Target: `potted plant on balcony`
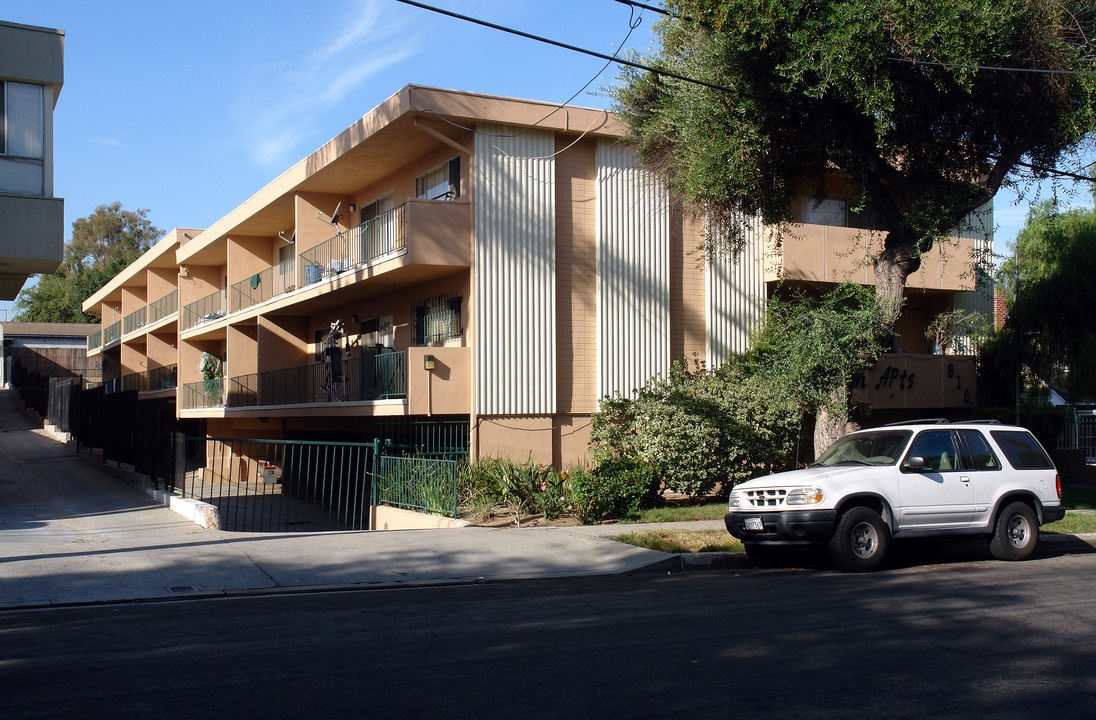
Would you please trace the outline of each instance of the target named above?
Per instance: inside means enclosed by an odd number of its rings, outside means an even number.
[[[200,366],[200,372],[202,376],[206,397],[220,402],[222,396],[223,378],[223,364],[220,358],[208,352],[203,352],[201,357]]]
[[[983,334],[984,318],[979,313],[962,309],[954,309],[939,314],[926,326],[925,337],[932,342],[932,351],[934,355],[949,354],[957,354],[958,350],[957,343],[961,338],[969,338],[973,340]]]

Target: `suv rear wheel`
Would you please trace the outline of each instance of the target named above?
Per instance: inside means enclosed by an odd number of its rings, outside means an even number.
[[[1039,537],[1039,526],[1035,514],[1027,504],[1016,501],[1006,506],[998,517],[989,546],[992,555],[998,560],[1025,560],[1035,552]]]
[[[875,569],[882,563],[886,556],[890,541],[890,533],[879,514],[870,508],[861,506],[849,509],[840,517],[835,531],[828,545],[829,553],[833,561],[843,570],[855,572],[863,572]]]

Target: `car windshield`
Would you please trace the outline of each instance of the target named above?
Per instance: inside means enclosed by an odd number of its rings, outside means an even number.
[[[812,466],[861,465],[894,465],[900,457],[912,434],[910,430],[881,430],[864,432],[843,436],[827,449]]]

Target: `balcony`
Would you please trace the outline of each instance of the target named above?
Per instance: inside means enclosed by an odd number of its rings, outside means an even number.
[[[168,294],[148,305],[148,314],[147,321],[150,325],[155,323],[176,313],[178,309],[178,290],[173,290]]]
[[[177,365],[172,365],[151,369],[143,372],[121,376],[121,387],[122,391],[156,392],[175,389],[177,382]]]
[[[181,331],[219,319],[226,314],[227,302],[227,290],[219,290],[197,301],[184,306],[180,326]]]
[[[884,237],[883,232],[854,228],[808,224],[791,224],[777,243],[775,232],[771,232],[766,244],[766,258],[765,272],[767,281],[786,280],[809,282],[837,283],[846,281],[866,285],[875,285],[873,257],[881,251]],[[955,292],[976,290],[975,261],[979,241],[967,238],[947,238],[935,243],[932,249],[923,255],[921,267],[907,279],[907,288]]]
[[[147,306],[142,306],[141,308],[125,316],[123,320],[123,333],[127,335],[144,327],[146,323],[147,311]]]
[[[407,204],[405,203],[371,220],[367,221],[316,246],[300,253],[301,261],[300,286],[311,285],[341,273],[397,254],[407,248]]]
[[[102,346],[102,340],[103,332],[100,330],[89,335],[87,339],[87,350],[90,352],[97,350]]]
[[[869,405],[874,410],[973,408],[977,395],[975,358],[971,356],[884,354],[872,369],[854,379],[852,391],[852,400]]]
[[[407,397],[407,352],[385,351],[344,360],[333,378],[326,362],[228,378],[223,384],[219,378],[185,385],[182,400],[183,409],[220,408],[238,408],[313,404],[317,403],[401,399]],[[227,397],[222,393],[227,387]]]
[[[121,333],[122,321],[117,321],[106,328],[102,332],[103,347],[109,346],[120,339]]]
[[[269,267],[243,281],[235,283],[230,287],[228,297],[228,312],[232,313],[240,311],[261,303],[295,289],[296,285],[295,272],[295,258],[289,258],[275,266]]]

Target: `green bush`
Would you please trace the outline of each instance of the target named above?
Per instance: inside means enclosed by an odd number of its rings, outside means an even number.
[[[584,469],[574,469],[567,474],[574,511],[581,522],[588,524],[599,522],[603,520],[624,518],[636,514],[644,506],[651,503],[657,490],[657,481],[648,465],[635,456],[611,459]]]
[[[498,457],[482,459],[466,466],[461,474],[460,487],[460,505],[478,515],[486,515],[501,508],[512,514],[517,524],[526,514],[542,512],[547,519],[554,519],[565,513],[570,505],[566,480],[554,467],[534,462],[531,458],[519,463],[509,458]]]
[[[691,371],[684,362],[676,362],[667,377],[650,380],[632,400],[620,397],[606,398],[592,420],[592,454],[598,466],[625,458],[637,458],[650,468],[658,486],[693,497],[708,495],[718,487],[725,493],[737,482],[792,465],[803,413],[797,399],[777,383],[732,362],[715,372],[707,372],[697,362]]]

